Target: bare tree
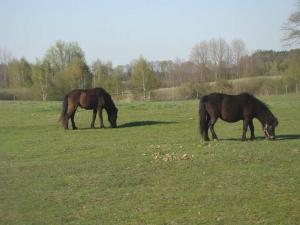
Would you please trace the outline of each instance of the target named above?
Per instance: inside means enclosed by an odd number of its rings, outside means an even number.
[[[5,49],[1,49],[0,47],[0,64],[6,64],[10,61],[12,57],[10,52],[4,48]]]
[[[209,43],[206,41],[199,42],[201,43],[195,45],[192,50],[190,56],[190,61],[192,61],[194,65],[194,72],[196,75],[199,74],[200,81],[205,81],[206,79],[209,61]]]
[[[209,45],[207,41],[203,41],[198,44],[195,45],[192,50],[190,56],[190,60],[194,63],[198,65],[204,64],[208,64],[209,60]]]
[[[284,35],[282,39],[282,40],[286,46],[299,45],[300,43],[300,0],[297,0],[297,11],[294,12],[289,16],[288,21],[283,24],[282,29],[284,31]]]
[[[8,70],[7,65],[8,63],[11,59],[11,54],[5,49],[1,49],[0,47],[0,87],[8,87],[9,83],[8,76]]]
[[[173,85],[171,86],[175,87],[173,86],[178,86],[182,84],[183,83],[183,79],[184,73],[182,65],[184,62],[185,61],[177,57],[174,62],[174,65],[173,70],[174,68],[173,75]]]
[[[224,39],[220,38],[218,39],[211,39],[209,43],[210,54],[210,58],[214,67],[215,80],[219,79],[222,75],[226,73],[226,68],[227,64],[231,61],[230,56],[231,58],[230,49],[230,48]]]
[[[240,78],[242,71],[242,67],[241,58],[246,55],[246,48],[245,44],[242,40],[238,39],[233,39],[235,40],[232,40],[231,44],[232,58],[233,64],[235,68],[235,78]]]

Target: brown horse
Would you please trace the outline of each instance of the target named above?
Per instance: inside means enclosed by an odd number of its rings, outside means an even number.
[[[238,95],[231,95],[216,93],[212,93],[201,98],[199,107],[200,127],[200,132],[205,141],[209,141],[208,133],[208,129],[210,128],[212,135],[213,140],[218,138],[214,130],[214,125],[219,117],[224,121],[229,122],[236,122],[243,119],[243,126],[242,141],[246,141],[246,134],[248,126],[251,132],[251,140],[255,139],[254,131],[253,118],[257,118],[263,126],[263,130],[267,139],[271,140],[275,140],[275,128],[278,124],[278,120],[264,103],[253,96],[247,93],[243,93]]]
[[[91,124],[91,128],[94,128],[95,120],[98,111],[99,114],[100,124],[100,128],[104,128],[103,118],[102,113],[103,109],[105,109],[107,113],[110,124],[113,128],[117,127],[117,116],[118,110],[115,105],[110,95],[107,91],[102,88],[96,88],[92,89],[79,89],[73,90],[67,94],[64,98],[62,110],[60,120],[64,128],[68,130],[68,122],[70,117],[73,129],[77,129],[74,120],[75,113],[78,106],[85,109],[89,110],[93,110],[93,115]]]

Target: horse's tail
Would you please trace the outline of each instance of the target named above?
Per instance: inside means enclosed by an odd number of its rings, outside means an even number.
[[[209,140],[208,135],[208,130],[209,116],[206,110],[206,106],[205,103],[207,100],[207,96],[203,96],[200,101],[199,110],[199,127],[200,133],[204,140]]]
[[[65,127],[66,119],[68,118],[66,118],[68,107],[68,95],[65,95],[62,105],[62,109],[59,121],[61,121],[63,126]]]

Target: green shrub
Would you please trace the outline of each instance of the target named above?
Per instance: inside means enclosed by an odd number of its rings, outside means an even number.
[[[1,89],[0,92],[0,99],[3,100],[38,100],[37,96],[33,94],[32,89],[30,88],[18,88],[14,89]]]
[[[226,93],[232,93],[232,83],[229,81],[227,80],[221,79],[219,80],[218,80],[214,83],[213,87],[213,91],[215,92]]]

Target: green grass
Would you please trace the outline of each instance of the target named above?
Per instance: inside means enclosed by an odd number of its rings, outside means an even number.
[[[55,224],[156,224],[292,224],[300,224],[300,97],[295,95],[288,96],[276,96],[263,98],[269,105],[279,120],[279,126],[276,132],[280,139],[273,142],[260,138],[255,141],[240,142],[242,122],[231,124],[218,121],[215,129],[221,141],[205,143],[200,140],[198,132],[198,101],[118,103],[119,112],[118,129],[88,129],[91,118],[91,111],[80,110],[76,117],[77,126],[83,129],[64,131],[58,122],[61,102],[0,102],[0,225]],[[262,137],[263,133],[260,125],[255,121],[256,136]]]

